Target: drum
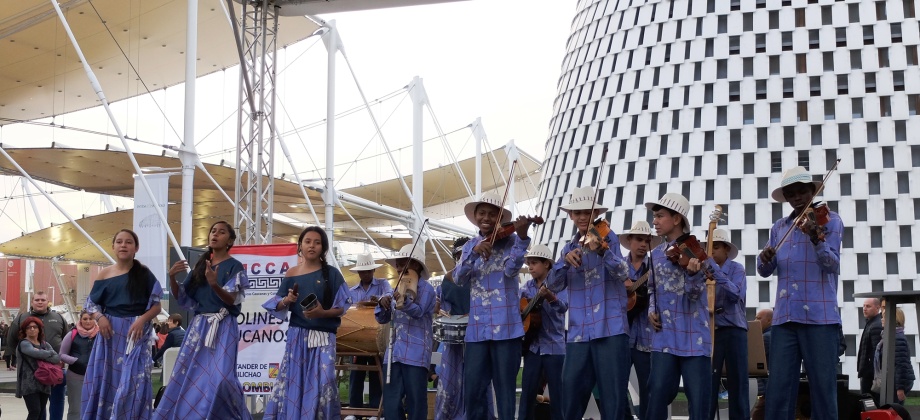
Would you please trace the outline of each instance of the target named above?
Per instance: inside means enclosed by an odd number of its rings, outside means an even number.
[[[469,318],[468,315],[453,315],[449,316],[443,316],[434,320],[433,325],[433,338],[440,342],[450,344],[463,344],[465,340],[465,334]]]
[[[383,338],[384,348],[380,348],[378,344],[378,335],[383,333],[383,326],[376,322],[374,314],[375,303],[367,302],[362,302],[355,306],[350,307],[343,316],[336,334],[336,352],[358,352],[370,355],[377,353],[384,354],[386,338]]]

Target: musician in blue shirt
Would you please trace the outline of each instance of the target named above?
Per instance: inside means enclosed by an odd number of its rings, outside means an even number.
[[[377,302],[379,298],[393,292],[388,280],[374,277],[375,270],[383,265],[374,261],[372,254],[359,254],[356,263],[349,270],[358,274],[360,281],[354,286],[350,288],[352,302],[356,304],[362,302]],[[362,370],[352,370],[349,379],[349,408],[358,408],[369,407],[376,408],[380,407],[380,400],[382,393],[380,375],[376,371],[366,372]],[[359,365],[375,365],[375,358],[367,356],[356,356],[354,362]],[[369,403],[365,406],[363,395],[365,376],[369,379]]]

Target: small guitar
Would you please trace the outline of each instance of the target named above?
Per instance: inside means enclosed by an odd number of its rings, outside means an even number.
[[[646,283],[652,270],[647,270],[646,273],[637,280],[632,282],[631,286],[627,286],[627,314],[628,322],[632,323],[635,317],[646,311],[648,309],[649,301],[648,289]]]
[[[523,328],[525,332],[524,341],[525,349],[536,338],[542,325],[542,316],[540,310],[544,297],[538,293],[536,297],[529,299],[522,297],[520,301],[521,313]]]

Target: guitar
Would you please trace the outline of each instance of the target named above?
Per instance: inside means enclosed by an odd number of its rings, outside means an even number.
[[[648,287],[645,285],[652,270],[647,270],[646,273],[637,280],[633,281],[631,285],[627,287],[627,314],[628,322],[632,323],[636,316],[641,314],[648,309],[649,303]]]
[[[544,297],[538,293],[535,298],[529,299],[522,297],[520,302],[522,322],[525,333],[524,340],[525,350],[533,340],[537,337],[542,325],[542,316],[540,310]]]

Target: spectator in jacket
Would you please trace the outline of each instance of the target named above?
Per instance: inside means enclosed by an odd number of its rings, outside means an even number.
[[[162,362],[161,358],[167,349],[174,347],[179,348],[184,340],[186,332],[182,327],[182,315],[178,313],[172,313],[167,320],[167,325],[168,331],[163,344],[156,353],[153,360],[157,362]]]
[[[70,329],[62,316],[49,308],[49,302],[47,294],[42,290],[37,290],[33,295],[31,302],[31,311],[19,314],[13,321],[7,333],[7,354],[18,357],[15,351],[20,342],[19,333],[22,321],[30,316],[38,318],[43,325],[44,340],[50,344],[56,354],[60,352],[60,346],[66,332]],[[49,399],[50,405],[47,411],[50,420],[62,420],[64,412],[64,402],[67,386],[63,383],[52,387]]]
[[[881,340],[882,327],[880,314],[881,306],[879,299],[875,298],[868,298],[863,303],[863,314],[866,318],[866,322],[863,333],[861,337],[858,349],[857,372],[860,379],[860,393],[866,393],[870,392],[874,376],[874,364],[875,350]]]
[[[52,387],[41,383],[35,378],[35,373],[38,368],[38,361],[42,360],[56,364],[60,362],[58,354],[46,340],[42,321],[38,317],[30,316],[18,324],[22,327],[17,329],[17,342],[16,351],[19,364],[17,374],[16,397],[24,399],[28,412],[27,420],[45,420],[47,413],[46,408]]]
[[[896,392],[896,403],[903,405],[906,399],[906,393],[912,389],[915,377],[910,359],[910,351],[908,342],[904,333],[905,315],[901,309],[897,308],[896,314],[895,353],[894,378],[894,385]],[[883,363],[882,356],[884,348],[884,342],[880,341],[876,349],[874,359],[874,377],[879,379],[875,383],[880,383],[881,378],[881,364]],[[878,403],[879,395],[874,385],[872,393],[874,398]],[[885,327],[884,318],[883,316],[882,323],[883,328]],[[882,305],[882,314],[884,314],[884,302]]]

